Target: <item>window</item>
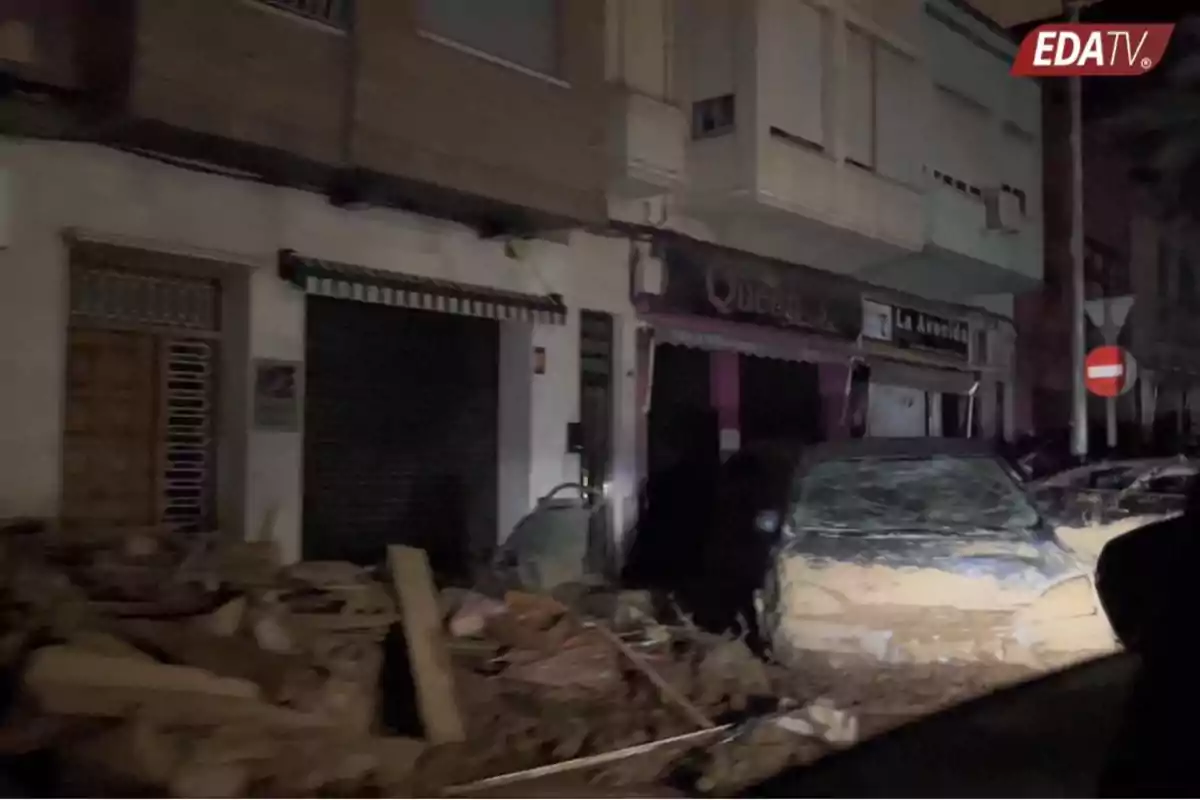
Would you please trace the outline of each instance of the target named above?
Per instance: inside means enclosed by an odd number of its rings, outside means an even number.
[[[921,184],[923,167],[926,160],[926,147],[925,116],[913,110],[925,106],[925,91],[921,86],[927,79],[923,66],[911,58],[881,43],[877,43],[874,55],[875,77],[875,167],[880,175],[914,186]]]
[[[932,142],[929,152],[931,162],[936,169],[970,186],[993,187],[997,184],[992,159],[996,153],[993,120],[988,111],[972,101],[939,85],[934,92],[933,109]],[[1040,179],[1040,172],[1033,173]]]
[[[852,28],[848,31],[845,91],[844,99],[846,104],[846,138],[845,143],[847,160],[859,166],[871,169],[875,168],[875,46],[871,38],[862,32]]]
[[[283,10],[301,17],[313,20],[342,29],[348,28],[351,10],[351,0],[257,0],[262,4]]]
[[[422,32],[449,41],[491,57],[544,75],[560,76],[561,70],[559,42],[559,0],[416,0],[418,26]]]
[[[728,94],[723,96],[697,101],[693,104],[692,134],[694,139],[714,137],[733,132],[736,121],[735,95]]]
[[[765,0],[761,7],[764,22],[760,28],[759,53],[761,68],[759,90],[760,103],[769,119],[769,127],[776,135],[791,141],[822,147],[826,144],[825,83],[827,75],[828,16],[825,12],[804,0]]]

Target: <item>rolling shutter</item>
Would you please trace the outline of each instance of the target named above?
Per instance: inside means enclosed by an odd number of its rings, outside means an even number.
[[[402,543],[427,549],[435,570],[454,573],[464,569],[470,552],[488,550],[496,539],[499,322],[490,319],[310,296],[307,307],[303,546],[305,559],[345,559],[368,564],[380,560],[388,543]]]

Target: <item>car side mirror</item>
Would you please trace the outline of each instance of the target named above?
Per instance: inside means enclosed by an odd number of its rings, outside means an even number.
[[[1178,648],[1198,610],[1192,570],[1200,544],[1192,529],[1194,522],[1185,518],[1176,518],[1129,531],[1106,543],[1097,560],[1096,585],[1101,604],[1119,641],[1128,649],[1140,652]]]
[[[773,536],[779,532],[780,526],[780,514],[776,511],[760,511],[756,516],[754,522],[754,526],[757,531],[763,534]]]

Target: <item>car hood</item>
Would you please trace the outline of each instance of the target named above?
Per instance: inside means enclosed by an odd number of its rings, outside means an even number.
[[[1014,611],[1032,604],[1050,588],[1071,579],[1088,575],[1088,571],[1053,539],[1038,540],[1031,537],[995,536],[914,535],[899,532],[887,535],[808,534],[785,542],[777,551],[768,584],[778,597],[802,598],[807,595],[800,587],[809,586],[838,598],[848,607],[936,607],[972,611]]]

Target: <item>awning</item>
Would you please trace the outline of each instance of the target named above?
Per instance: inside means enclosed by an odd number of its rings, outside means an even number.
[[[863,343],[863,352],[866,362],[871,367],[871,382],[875,383],[914,388],[929,392],[964,394],[969,393],[977,378],[977,373],[968,363],[953,361],[948,357],[936,354],[896,348],[885,344],[868,340]]]
[[[845,363],[858,354],[855,342],[801,331],[793,331],[739,322],[680,314],[660,313],[642,313],[639,318],[654,327],[656,342],[712,351],[731,351],[753,356],[803,362]]]
[[[908,387],[924,391],[954,394],[968,394],[976,380],[974,373],[960,370],[936,368],[905,363],[875,356],[868,359],[871,383]]]
[[[279,277],[312,295],[468,316],[563,326],[566,321],[566,307],[559,295],[538,295],[515,292],[305,257],[289,250],[279,252]]]
[[[793,331],[725,320],[670,313],[642,313],[639,319],[654,326],[656,342],[711,351],[730,351],[752,356],[803,362],[848,364],[853,358],[864,361],[871,367],[871,382],[907,386],[928,391],[962,394],[969,392],[975,381],[975,373],[964,368],[910,363],[873,352],[874,348],[861,348],[857,342],[798,331]]]

